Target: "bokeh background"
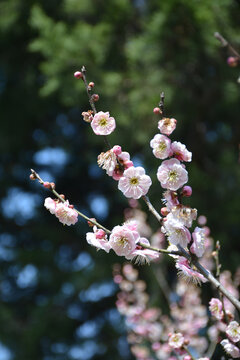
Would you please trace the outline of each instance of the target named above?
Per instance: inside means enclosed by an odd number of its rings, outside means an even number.
[[[159,161],[152,156],[149,141],[156,132],[157,118],[152,112],[159,100],[160,91],[165,91],[166,113],[178,120],[178,126],[173,138],[186,144],[188,149],[193,152],[193,161],[188,167],[193,194],[190,205],[198,208],[199,213],[207,216],[213,237],[221,242],[223,268],[235,271],[239,263],[239,139],[240,132],[238,68],[228,68],[226,61],[228,53],[212,35],[217,30],[239,49],[240,45],[240,0],[166,0],[1,0],[0,5],[0,158],[1,199],[0,208],[0,360],[131,359],[127,343],[124,322],[114,307],[117,288],[112,279],[113,264],[122,260],[113,255],[97,252],[86,244],[85,237],[88,227],[81,219],[75,227],[65,227],[43,207],[44,198],[51,195],[36,183],[29,180],[30,168],[34,168],[46,180],[56,182],[57,190],[62,193],[83,212],[96,218],[109,229],[123,221],[123,211],[129,203],[117,190],[116,182],[99,169],[96,163],[97,155],[105,149],[102,138],[94,135],[88,124],[82,121],[80,113],[89,109],[86,93],[81,80],[74,79],[73,72],[86,65],[89,81],[95,81],[95,91],[100,94],[97,110],[108,111],[117,119],[117,128],[110,138],[111,144],[118,144],[131,153],[134,163],[143,165],[153,180],[150,196],[157,209],[161,207],[161,188],[155,176]],[[140,269],[156,299],[157,285],[148,268]],[[148,221],[154,229],[159,226],[150,215]],[[140,202],[143,210],[146,204]],[[159,305],[163,299],[158,296]]]

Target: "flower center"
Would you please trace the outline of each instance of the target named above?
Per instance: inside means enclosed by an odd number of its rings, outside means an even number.
[[[130,184],[134,186],[135,186],[139,184],[139,181],[137,177],[134,177],[130,179]]]
[[[176,171],[175,170],[171,170],[168,175],[168,180],[171,182],[176,182],[178,178],[178,175]]]
[[[125,248],[128,244],[128,239],[126,237],[122,237],[118,239],[117,238],[117,243],[119,247],[121,247]]]
[[[158,150],[161,152],[165,150],[166,148],[166,144],[164,142],[160,142],[158,146]]]
[[[99,125],[103,127],[105,127],[107,125],[107,121],[104,117],[99,120]]]

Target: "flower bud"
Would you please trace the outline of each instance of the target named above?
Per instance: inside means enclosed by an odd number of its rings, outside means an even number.
[[[60,197],[64,199],[62,200],[65,200],[65,195],[64,194],[60,194]]]
[[[104,230],[100,229],[95,233],[96,238],[99,239],[105,238],[104,237],[106,234]]]
[[[32,175],[31,173],[29,177],[30,179],[31,180],[36,180],[36,176],[32,173]]]
[[[83,76],[82,72],[78,71],[77,70],[74,74],[74,77],[78,79],[83,78]]]
[[[237,57],[236,57],[231,56],[227,58],[227,62],[230,67],[236,67],[238,65],[238,61],[239,61]]]
[[[87,85],[91,88],[93,88],[95,86],[94,82],[91,82]]]
[[[182,190],[182,196],[186,197],[190,197],[192,194],[192,188],[189,186],[184,186]]]
[[[89,110],[86,112],[82,112],[83,120],[89,123],[92,121],[93,117],[93,111]]]
[[[74,207],[74,205],[68,205],[69,208],[73,209]]]
[[[88,225],[91,227],[95,226],[91,221],[87,221]],[[96,222],[96,219],[94,218],[89,219],[92,220]]]
[[[92,100],[95,102],[97,102],[99,99],[99,95],[97,94],[93,94],[92,96]]]
[[[50,183],[52,190],[55,190],[55,183],[53,182]]]
[[[155,107],[153,110],[153,113],[156,114],[161,114],[162,113],[159,107]]]
[[[122,149],[121,146],[117,145],[115,145],[112,150],[113,150],[114,154],[117,156],[121,154],[122,153]]]
[[[168,212],[167,207],[163,207],[162,209],[161,207],[161,215],[163,216],[167,216],[169,214],[169,210]]]
[[[45,188],[50,189],[51,188],[51,184],[48,182],[44,182],[43,185]]]

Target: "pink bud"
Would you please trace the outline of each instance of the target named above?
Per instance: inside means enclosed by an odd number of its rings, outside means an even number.
[[[74,205],[68,205],[69,208],[73,209],[74,207]]]
[[[92,96],[92,100],[95,102],[97,102],[99,99],[99,95],[97,94],[93,94]]]
[[[78,79],[83,78],[83,76],[82,72],[78,71],[77,70],[74,74],[74,77]]]
[[[64,194],[60,194],[60,197],[64,199],[62,200],[65,200],[65,195]]]
[[[192,195],[192,188],[189,186],[184,186],[182,190],[182,196],[189,197]]]
[[[133,166],[133,162],[129,160],[127,161],[125,161],[124,164],[124,169],[128,169],[128,168]]]
[[[36,180],[36,176],[33,174],[32,174],[29,176],[30,180]]]
[[[116,145],[112,148],[114,149],[112,149],[116,156],[120,155],[122,153],[122,149],[121,146],[117,145]]]
[[[153,110],[153,113],[156,114],[160,114],[161,112],[160,108],[159,107],[155,107]]]
[[[167,207],[163,207],[162,209],[161,207],[161,213],[163,216],[167,216],[169,214],[169,210],[168,212]]]
[[[51,188],[51,184],[48,182],[44,182],[43,185],[44,187],[50,189]]]
[[[105,238],[103,237],[106,235],[105,231],[104,231],[101,229],[99,229],[95,234],[96,238],[99,239]]]
[[[54,190],[55,188],[55,184],[56,183],[52,182],[49,184],[51,185],[51,189]]]
[[[192,357],[188,355],[184,356],[183,360],[192,360]]]
[[[93,88],[95,86],[94,82],[91,82],[87,85],[91,88]]]
[[[90,227],[96,226],[92,223],[92,222],[88,220],[87,222]],[[92,220],[96,222],[96,219],[94,218],[90,218],[90,220]]]
[[[227,60],[227,62],[230,67],[236,67],[238,64],[238,58],[236,57],[230,56],[232,57],[228,57]]]

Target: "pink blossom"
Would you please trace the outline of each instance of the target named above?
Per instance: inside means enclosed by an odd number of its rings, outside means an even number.
[[[101,229],[99,230],[95,225],[93,228],[93,232],[88,232],[86,235],[86,239],[89,244],[96,247],[97,249],[101,249],[106,251],[107,253],[110,251],[111,247],[108,240],[107,241],[107,236],[105,232]]]
[[[171,335],[168,341],[168,343],[171,347],[175,349],[179,349],[183,346],[184,342],[184,338],[182,334],[180,333],[175,333]]]
[[[123,175],[120,179],[118,185],[119,190],[123,192],[126,197],[130,198],[139,199],[139,198],[147,193],[152,183],[151,179],[147,174],[146,176],[144,168],[140,167],[131,167],[124,171]]]
[[[106,170],[106,173],[110,176],[112,176],[116,166],[117,166],[117,157],[113,149],[112,149],[104,153],[103,151],[98,157],[98,161],[97,161],[99,166]]]
[[[189,231],[179,220],[174,217],[172,213],[169,213],[167,216],[162,229],[166,234],[168,238],[168,240],[171,244],[176,245],[180,244],[181,246],[186,247],[188,243],[189,243],[191,239],[191,235]]]
[[[118,256],[124,256],[128,258],[130,255],[134,250],[139,239],[139,233],[135,230],[131,228],[131,225],[123,224],[125,225],[119,226],[115,226],[113,229],[109,239],[109,243],[111,247],[115,252]]]
[[[239,358],[240,356],[240,351],[238,347],[237,347],[232,343],[228,340],[227,339],[223,339],[225,340],[222,340],[220,344],[222,345],[227,354],[228,354],[233,358]]]
[[[67,226],[74,225],[78,220],[78,215],[77,211],[69,207],[69,203],[70,202],[66,201],[63,203],[59,203],[57,204],[55,214],[59,221],[65,225],[69,225]]]
[[[150,142],[150,146],[152,147],[154,156],[157,158],[161,159],[165,159],[170,156],[171,148],[171,142],[169,138],[161,134],[158,134],[154,136],[154,137]]]
[[[190,249],[192,253],[196,254],[197,257],[202,257],[205,251],[205,233],[204,229],[198,227],[197,226],[192,234],[193,242]]]
[[[226,332],[230,339],[231,340],[234,342],[236,342],[240,341],[240,328],[239,324],[235,321],[231,321],[227,327]]]
[[[222,320],[223,317],[222,304],[220,300],[216,298],[212,298],[209,303],[209,309],[211,313],[211,315],[215,317],[216,319],[221,320]]]
[[[47,210],[49,210],[51,214],[55,214],[56,208],[56,201],[55,201],[51,198],[49,197],[45,199],[44,206],[45,206]]]
[[[115,129],[116,125],[115,120],[113,117],[110,117],[109,112],[105,112],[100,111],[94,115],[93,119],[91,122],[91,126],[93,130],[96,135],[108,135],[112,133]]]
[[[177,120],[173,118],[164,118],[158,122],[158,127],[159,129],[162,134],[170,135],[175,129],[176,128]]]
[[[145,248],[140,245],[137,245],[135,249],[129,254],[127,258],[130,259],[134,259],[135,263],[137,263],[141,264],[147,262],[145,263],[149,263],[151,259],[152,260],[159,258],[159,253],[150,249]],[[139,238],[138,242],[144,244],[148,246],[150,246],[150,245],[149,241],[145,238],[141,237],[143,238]]]
[[[181,205],[179,205],[172,208],[171,213],[174,219],[178,220],[180,222],[185,226],[187,227],[191,227],[192,225],[192,221],[197,219],[197,209],[193,209],[187,206]]]
[[[162,187],[174,191],[178,190],[181,187],[188,181],[188,174],[186,170],[179,160],[175,159],[169,159],[171,160],[166,160],[162,162],[162,163],[159,167],[157,173],[157,177],[160,182]]]
[[[175,206],[179,205],[179,201],[177,195],[177,193],[169,190],[168,190],[163,193],[163,197],[162,201],[165,205],[166,206],[168,211],[172,211],[170,210]]]
[[[174,141],[171,145],[171,150],[172,152],[174,157],[181,161],[191,162],[192,158],[192,153],[188,151],[185,145],[180,142]]]
[[[179,257],[176,263],[176,267],[179,271],[179,275],[184,277],[186,279],[195,282],[193,283],[207,282],[207,279],[201,274],[196,270],[195,270],[192,268],[191,267],[188,260],[184,257]]]
[[[128,169],[128,168],[133,166],[133,162],[130,159],[130,155],[129,153],[124,151],[125,152],[118,153],[117,155],[117,159],[120,165],[118,165],[116,166],[112,175],[113,179],[118,181],[123,175],[124,170]],[[115,152],[116,154],[116,151]]]

